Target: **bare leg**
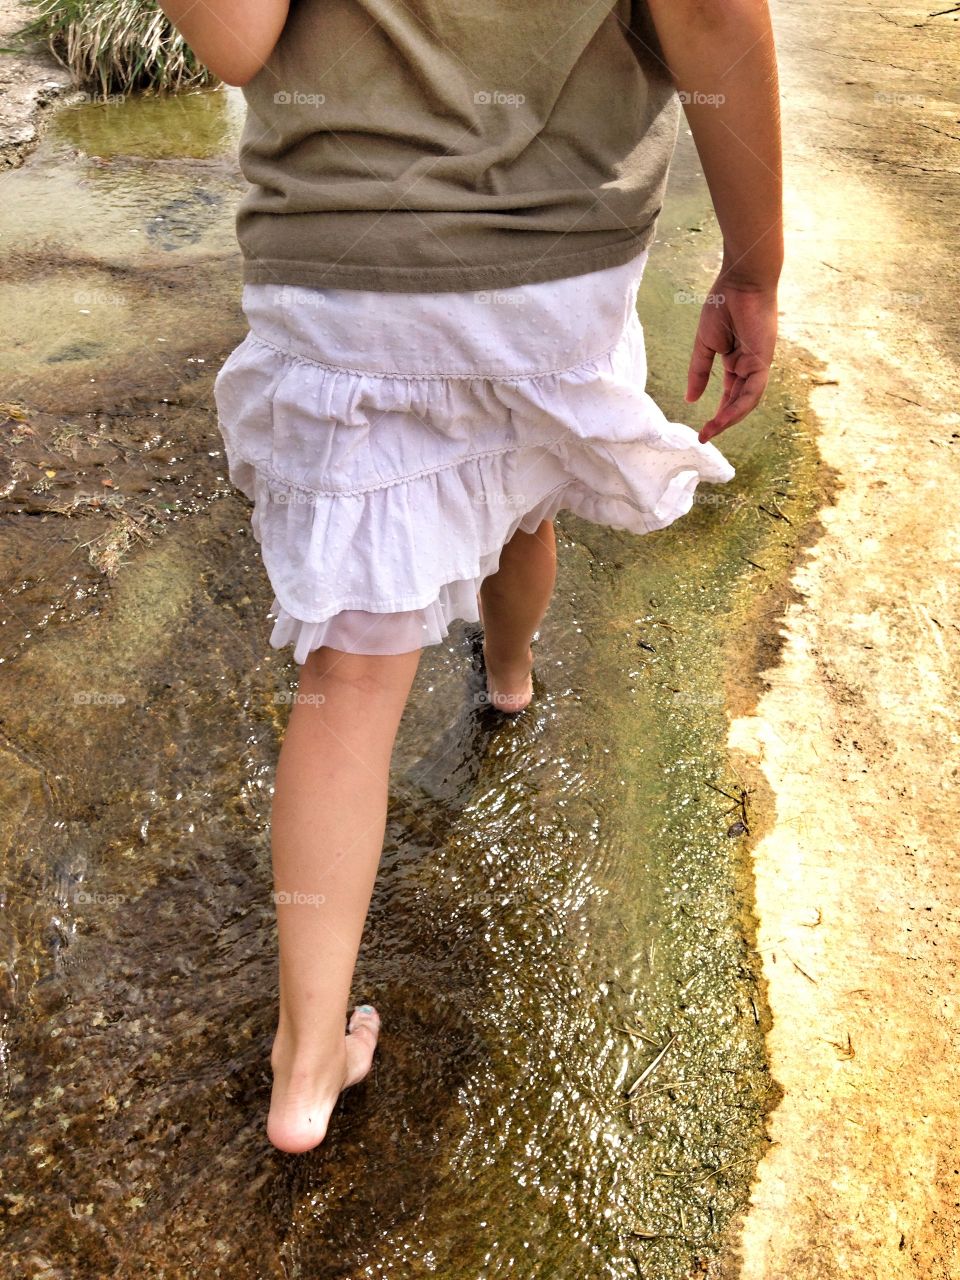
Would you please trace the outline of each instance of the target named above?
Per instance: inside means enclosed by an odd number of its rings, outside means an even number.
[[[379,1016],[368,1006],[357,1006],[345,1036],[344,1026],[355,963],[381,853],[385,827],[390,759],[397,729],[419,661],[420,651],[390,656],[362,656],[325,648],[312,652],[301,670],[298,698],[292,709],[278,763],[271,832],[279,940],[280,998],[279,1023],[271,1055],[274,1080],[267,1130],[270,1141],[283,1151],[305,1151],[321,1142],[340,1091],[369,1072],[379,1029]]]
[[[503,548],[498,570],[483,581],[479,596],[484,634],[483,647],[490,703],[501,711],[517,712],[528,704],[532,695],[532,675],[533,656],[530,644],[552,598],[556,574],[555,530],[552,521],[543,521],[534,533],[517,532]]]

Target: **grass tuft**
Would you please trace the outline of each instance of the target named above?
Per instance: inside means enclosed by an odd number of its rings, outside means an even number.
[[[139,90],[165,91],[218,83],[216,78],[198,59],[160,8],[150,0],[25,0],[36,15],[16,35],[21,40],[40,40],[73,75],[80,86],[93,88],[103,96]]]

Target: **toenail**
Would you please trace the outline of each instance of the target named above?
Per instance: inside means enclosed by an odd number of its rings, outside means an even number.
[[[372,1006],[364,1004],[365,1005],[358,1005],[357,1010],[363,1013],[371,1013],[375,1012]]]

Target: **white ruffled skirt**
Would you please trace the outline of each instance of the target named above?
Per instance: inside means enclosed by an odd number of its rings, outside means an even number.
[[[667,526],[690,509],[698,482],[727,482],[736,472],[713,444],[700,444],[691,426],[669,422],[645,390],[646,358],[636,299],[647,252],[626,264],[583,275],[491,292],[400,293],[247,284],[242,305],[251,331],[226,359],[215,380],[215,398],[231,481],[253,502],[252,525],[274,593],[272,647],[293,646],[297,664],[320,645],[357,653],[400,653],[441,642],[455,619],[478,622],[477,592],[483,579],[497,570],[501,549],[518,529],[530,532],[565,508],[590,521],[642,534]]]

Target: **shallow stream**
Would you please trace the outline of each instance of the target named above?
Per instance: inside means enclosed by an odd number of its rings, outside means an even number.
[[[749,854],[752,814],[724,752],[727,692],[742,661],[744,620],[764,618],[818,500],[816,466],[796,385],[780,376],[760,413],[716,440],[739,474],[728,486],[702,486],[693,510],[670,528],[643,538],[559,517],[560,581],[538,645],[536,704],[514,721],[477,705],[476,635],[462,626],[424,657],[398,741],[385,853],[357,970],[355,997],[376,1002],[385,1022],[373,1075],[341,1100],[325,1144],[305,1157],[281,1156],[264,1138],[276,985],[268,832],[271,777],[297,669],[268,646],[270,592],[248,525],[247,504],[227,483],[211,393],[217,367],[244,331],[232,213],[243,186],[234,158],[243,102],[236,91],[62,108],[23,169],[0,174],[0,315],[3,319],[0,742],[0,1043],[5,1134],[0,1195],[10,1276],[167,1278],[400,1277],[667,1280],[704,1274],[746,1198],[775,1091],[764,1063],[764,1006],[751,939]],[[698,307],[689,297],[710,290],[720,240],[685,136],[640,297],[654,394],[669,416],[699,426],[717,400],[716,384],[696,413],[681,400]]]

